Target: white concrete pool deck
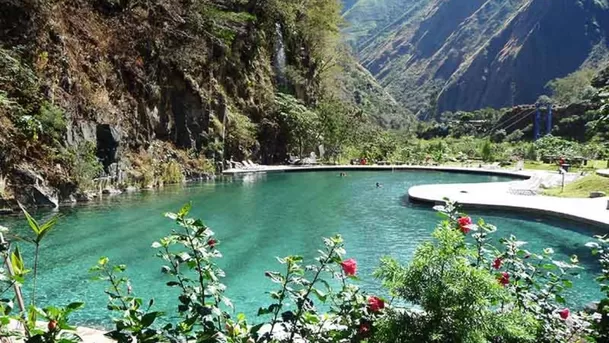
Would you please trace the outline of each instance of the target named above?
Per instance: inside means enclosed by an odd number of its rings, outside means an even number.
[[[228,175],[232,175],[252,173],[292,172],[317,171],[339,171],[358,170],[381,171],[436,171],[459,172],[487,174],[510,176],[517,177],[528,178],[530,175],[526,173],[514,171],[507,169],[492,169],[472,167],[426,166],[400,165],[339,165],[333,166],[329,165],[307,166],[263,166],[261,165],[254,168],[240,168],[226,169],[223,173]]]
[[[561,198],[538,195],[530,196],[509,194],[510,182],[499,182],[497,183],[460,184],[427,185],[417,186],[408,189],[409,200],[436,204],[443,202],[443,198],[448,198],[459,203],[467,208],[506,210],[545,215],[573,220],[607,228],[609,228],[609,211],[607,207],[608,198],[589,199],[585,198]]]
[[[361,170],[428,171],[442,171],[476,173],[504,176],[522,177],[522,181],[465,184],[445,184],[423,185],[412,187],[407,191],[410,201],[435,204],[440,203],[446,198],[456,201],[466,208],[505,210],[546,215],[573,220],[602,227],[609,228],[609,213],[607,209],[609,197],[592,199],[582,198],[562,198],[537,195],[520,195],[512,194],[511,189],[517,188],[526,189],[529,181],[523,179],[535,176],[544,180],[556,173],[540,171],[516,171],[505,169],[490,169],[469,167],[413,166],[347,166],[308,166],[304,167],[282,166],[260,166],[256,168],[244,169],[226,169],[225,174],[236,174],[266,172],[330,171]]]

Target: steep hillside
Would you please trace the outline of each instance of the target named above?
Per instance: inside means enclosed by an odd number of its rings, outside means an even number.
[[[471,110],[484,107],[499,108],[521,103],[531,103],[542,93],[547,82],[555,78],[564,76],[584,65],[595,67],[607,57],[607,37],[609,29],[609,8],[605,0],[478,0],[464,1],[454,0],[410,1],[380,0],[359,0],[343,15],[350,23],[351,42],[363,64],[395,98],[412,110],[427,115],[447,110]]]
[[[336,1],[318,1],[303,9],[296,1],[287,1],[179,0],[120,1],[116,0],[0,0],[0,166],[0,200],[14,196],[24,203],[46,205],[82,198],[81,189],[104,186],[91,184],[94,177],[103,176],[121,186],[136,184],[145,187],[201,177],[213,170],[223,159],[253,157],[268,163],[282,161],[287,153],[287,133],[277,114],[275,93],[281,91],[292,95],[313,109],[325,93],[323,85],[335,51],[340,19],[340,4]]]
[[[382,128],[397,129],[408,127],[414,123],[416,119],[414,115],[402,105],[397,102],[376,80],[370,73],[354,59],[347,57],[341,61],[342,72],[339,75],[337,81],[339,96],[345,101],[351,103],[369,116],[372,121],[379,124]]]

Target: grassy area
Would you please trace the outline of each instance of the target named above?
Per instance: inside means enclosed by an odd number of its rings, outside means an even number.
[[[607,161],[603,160],[590,160],[586,166],[576,167],[571,168],[570,171],[574,172],[585,171],[591,171],[599,169],[607,169]],[[532,170],[542,170],[557,171],[559,167],[555,164],[548,164],[540,162],[530,161],[525,161],[525,169]]]
[[[574,198],[588,198],[591,192],[598,191],[602,191],[609,194],[609,178],[596,175],[589,175],[574,182],[566,185],[564,191],[560,187],[548,189],[543,192],[544,195]]]

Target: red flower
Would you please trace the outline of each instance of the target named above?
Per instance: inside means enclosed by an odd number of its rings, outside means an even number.
[[[496,258],[493,263],[492,266],[493,268],[497,270],[501,268],[502,264],[502,259],[500,258]]]
[[[472,221],[470,217],[462,217],[458,219],[458,221],[459,229],[465,234],[469,233],[470,229],[471,231],[470,226],[472,225]]]
[[[366,322],[361,322],[359,328],[359,333],[363,335],[367,335],[370,331],[371,330],[370,323]]]
[[[374,312],[378,312],[383,309],[384,309],[385,305],[385,302],[381,299],[375,296],[372,296],[368,298],[368,305],[371,311]]]
[[[353,276],[356,274],[357,270],[357,262],[353,259],[348,259],[341,262],[341,266],[345,275],[349,276]]]
[[[508,285],[510,281],[509,282],[510,277],[508,273],[504,271],[498,279],[499,283],[504,286]]]
[[[47,326],[49,331],[55,331],[57,327],[58,322],[54,320],[50,320],[52,321],[49,321]]]
[[[209,247],[213,249],[217,243],[218,242],[214,239],[213,238],[209,239],[207,243]]]
[[[565,320],[569,317],[570,313],[569,309],[567,308],[566,308],[562,310],[558,312],[558,313],[563,320]]]

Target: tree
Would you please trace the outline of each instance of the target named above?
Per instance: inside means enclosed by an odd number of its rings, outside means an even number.
[[[228,119],[226,131],[227,138],[226,139],[226,148],[228,155],[226,157],[236,153],[242,157],[248,155],[257,143],[256,138],[256,125],[252,123],[249,118],[239,113],[230,113]]]
[[[320,129],[322,137],[322,142],[329,157],[336,159],[340,153],[344,145],[350,141],[354,136],[357,124],[361,122],[355,109],[341,101],[335,98],[331,98],[321,102],[316,110],[319,116],[320,124]]]
[[[282,93],[278,93],[275,99],[275,103],[278,108],[278,114],[280,125],[288,135],[289,144],[291,148],[297,148],[299,156],[303,156],[304,149],[313,146],[319,142],[320,122],[317,114],[291,95]]]
[[[556,103],[565,105],[582,101],[589,97],[589,87],[595,74],[594,70],[590,69],[581,69],[562,78],[558,78],[549,82],[546,87],[552,91],[552,98]]]
[[[483,161],[487,162],[491,162],[495,160],[494,159],[493,145],[490,140],[486,140],[488,141],[485,141],[481,149],[481,154]]]
[[[507,137],[507,133],[506,130],[502,129],[495,131],[492,135],[491,140],[495,143],[499,143],[503,142],[506,138]]]

